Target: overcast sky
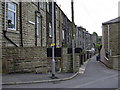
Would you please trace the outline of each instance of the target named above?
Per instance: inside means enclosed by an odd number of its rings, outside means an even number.
[[[77,26],[81,26],[85,28],[87,28],[85,29],[91,33],[95,32],[94,31],[98,33],[99,36],[103,35],[102,34],[102,29],[101,27],[103,22],[105,22],[115,18],[118,17],[118,3],[120,0],[74,0],[74,14],[75,20],[74,18],[75,23]],[[71,20],[71,0],[56,0],[56,1],[59,6],[61,5],[61,8],[70,20]]]

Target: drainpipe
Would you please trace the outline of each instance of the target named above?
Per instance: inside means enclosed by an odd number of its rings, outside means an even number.
[[[22,2],[20,0],[20,28],[21,40],[21,47],[23,47],[23,41],[22,28]]]
[[[40,8],[40,4],[39,3],[42,1],[39,0],[38,3],[38,7],[38,11],[40,11],[39,6]]]
[[[37,46],[37,11],[35,11],[35,46]]]
[[[6,36],[6,31],[7,33],[6,26],[6,0],[4,0],[4,7],[5,5],[4,12],[4,28],[3,33],[4,37],[14,45],[17,47],[18,47],[13,41]]]
[[[108,55],[111,56],[110,49],[110,25],[108,25]]]

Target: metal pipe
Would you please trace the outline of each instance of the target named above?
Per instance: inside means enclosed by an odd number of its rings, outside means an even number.
[[[4,31],[6,31],[6,0],[4,0]]]
[[[20,0],[20,28],[21,40],[21,45],[23,48],[23,41],[22,28],[22,2]]]
[[[37,11],[35,11],[35,46],[37,46]]]
[[[52,44],[54,44],[54,0],[52,0]],[[52,46],[52,76],[54,79],[55,75],[55,63],[54,50],[54,46]]]
[[[18,47],[13,41],[6,36],[6,31],[7,33],[6,26],[6,0],[4,0],[4,6],[5,4],[4,9],[4,28],[3,33],[4,37],[14,45],[17,47]]]
[[[72,54],[73,66],[73,72],[75,72],[75,48],[74,35],[75,37],[74,28],[74,11],[73,0],[71,0],[71,4],[72,16]]]
[[[108,55],[110,55],[110,26],[108,24]]]

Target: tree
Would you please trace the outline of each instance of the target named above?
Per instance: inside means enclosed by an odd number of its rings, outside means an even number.
[[[93,32],[93,35],[99,36],[98,35],[96,32]]]

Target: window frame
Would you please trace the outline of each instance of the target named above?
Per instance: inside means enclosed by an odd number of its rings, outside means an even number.
[[[40,34],[39,31],[40,27],[39,29],[40,20],[39,22],[40,17],[38,16],[36,16],[36,35],[38,38]]]
[[[62,30],[62,39],[65,40],[65,32],[66,31]]]
[[[47,6],[47,12],[50,12],[49,2],[50,1],[46,0]]]
[[[44,9],[44,4],[43,0],[39,0],[39,8]]]
[[[52,37],[52,24],[53,23],[49,22],[49,37]]]
[[[15,28],[10,28],[8,27],[9,30],[12,30],[16,31],[16,21],[17,19],[16,20],[17,14],[16,16],[17,12],[17,4],[13,2],[8,2],[9,5],[9,3],[14,5],[15,6],[15,10],[10,9],[8,6],[7,10],[8,8],[8,12],[11,12],[15,14],[14,20],[15,19],[14,21],[15,25],[14,23],[15,27]],[[7,19],[8,19],[8,18],[7,17]],[[7,25],[8,25],[8,24],[7,23]]]

